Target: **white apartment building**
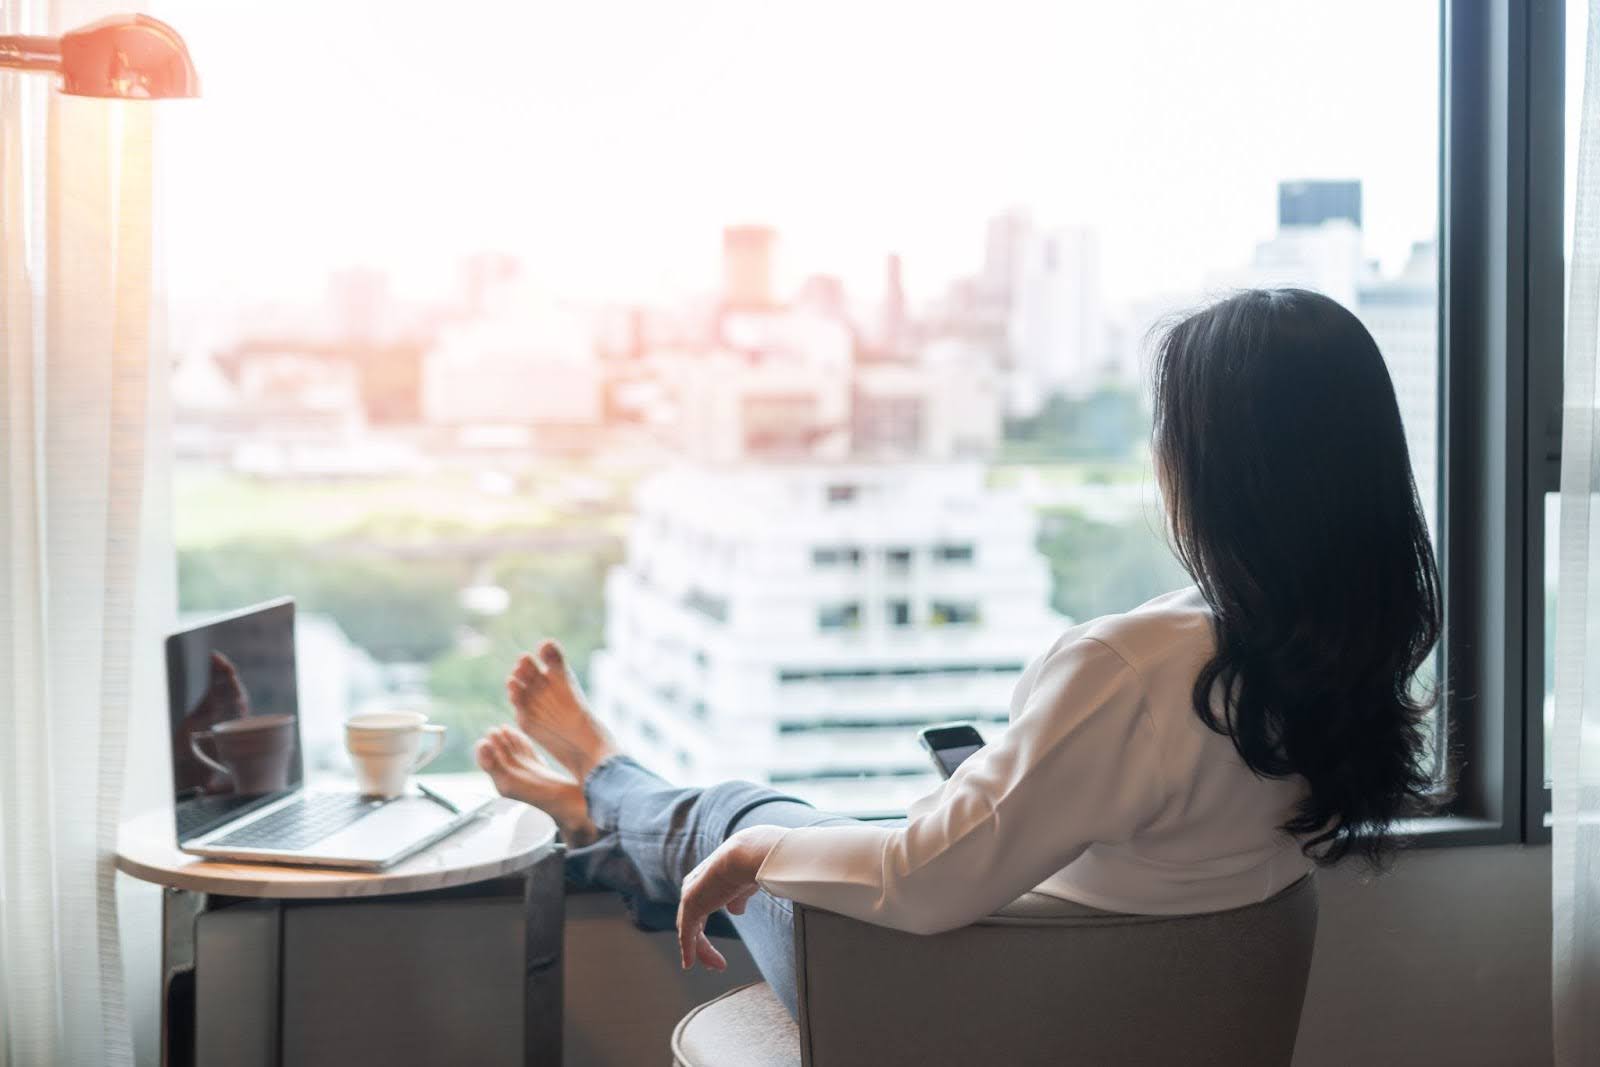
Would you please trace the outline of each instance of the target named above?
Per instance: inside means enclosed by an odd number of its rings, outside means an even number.
[[[767,782],[827,807],[853,811],[898,809],[932,787],[937,781],[914,736],[921,726],[948,720],[974,720],[991,740],[1004,728],[1011,691],[1026,663],[1045,648],[1067,622],[1049,609],[1049,567],[1035,547],[1035,516],[1021,497],[989,489],[981,463],[813,462],[685,466],[660,474],[641,487],[625,560],[607,580],[606,647],[594,657],[591,678],[597,711],[626,748],[676,782],[706,783],[732,777]]]

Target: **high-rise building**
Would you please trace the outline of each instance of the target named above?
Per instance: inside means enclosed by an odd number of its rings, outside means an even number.
[[[947,720],[973,720],[992,739],[1004,729],[1012,689],[1026,664],[1065,623],[1048,608],[1048,564],[1035,548],[1035,517],[1022,498],[987,487],[981,463],[886,464],[822,462],[715,469],[692,465],[659,475],[641,486],[625,560],[607,579],[606,646],[592,662],[596,710],[626,749],[674,780],[696,783],[735,778],[759,780],[844,810],[895,810],[933,786],[936,779],[914,736],[920,727]]]
[[[842,320],[847,316],[848,303],[843,281],[835,275],[823,274],[813,274],[803,282],[794,302],[795,309]]]
[[[1436,517],[1438,450],[1437,250],[1433,241],[1417,242],[1399,275],[1383,278],[1364,255],[1359,181],[1300,181],[1280,184],[1280,229],[1274,237],[1258,244],[1251,263],[1239,270],[1213,276],[1213,287],[1259,287],[1298,286],[1325,294],[1357,314],[1373,336],[1388,365],[1403,420],[1414,476],[1431,527]]]
[[[895,357],[906,355],[908,319],[901,256],[892,254],[887,257],[885,271],[885,284],[881,314],[879,346],[884,355]]]
[[[1052,228],[1032,235],[1022,256],[1010,318],[1010,337],[1014,378],[1011,389],[1013,414],[1033,414],[1051,393],[1085,394],[1097,386],[1106,368],[1105,333],[1100,291],[1100,262],[1098,236],[1086,226]]]
[[[991,218],[988,223],[983,267],[978,287],[981,301],[1008,316],[1012,309],[1025,259],[1034,234],[1033,222],[1029,212],[1020,208],[1011,208]]]
[[[1279,228],[1271,239],[1258,243],[1250,263],[1240,269],[1217,272],[1209,278],[1209,288],[1220,289],[1297,286],[1320,292],[1350,308],[1355,308],[1358,285],[1372,272],[1364,257],[1360,215],[1360,182],[1300,181],[1279,184]]]
[[[1360,180],[1299,180],[1280,182],[1278,221],[1280,229],[1298,227],[1316,227],[1332,221],[1346,221],[1356,230],[1362,229],[1362,188]]]
[[[1355,310],[1373,336],[1389,368],[1401,414],[1418,493],[1432,529],[1437,531],[1438,453],[1438,394],[1440,375],[1438,355],[1437,246],[1433,241],[1417,242],[1402,272],[1394,278],[1372,280],[1360,286]]]
[[[724,300],[727,307],[742,310],[762,310],[774,306],[774,263],[777,235],[775,228],[759,225],[736,225],[725,227],[723,235]]]

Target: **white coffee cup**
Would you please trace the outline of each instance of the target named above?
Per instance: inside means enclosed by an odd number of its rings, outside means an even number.
[[[409,776],[434,760],[442,750],[446,729],[445,725],[429,723],[426,714],[410,711],[376,711],[357,714],[346,720],[346,744],[353,763],[359,792],[366,796],[386,798],[398,797],[403,793]],[[424,752],[425,738],[431,739],[431,746]]]

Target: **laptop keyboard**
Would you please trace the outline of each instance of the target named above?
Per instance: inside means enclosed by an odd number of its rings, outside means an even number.
[[[342,829],[383,806],[387,801],[363,798],[354,794],[330,794],[307,794],[290,802],[272,813],[209,843],[211,847],[225,846],[290,851],[302,849]]]
[[[219,824],[251,802],[249,798],[241,798],[235,795],[192,796],[181,800],[176,804],[176,821],[178,840],[185,840]]]

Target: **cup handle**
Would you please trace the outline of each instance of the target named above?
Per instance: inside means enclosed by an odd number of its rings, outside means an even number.
[[[189,746],[194,755],[204,764],[230,778],[234,777],[233,772],[220,762],[203,751],[200,744],[203,739],[214,739],[214,735],[210,730],[190,734],[189,739]]]
[[[425,767],[440,755],[443,748],[447,728],[444,724],[429,723],[421,726],[419,730],[433,737],[432,748],[425,755],[421,755],[411,768],[411,773],[415,773]]]

